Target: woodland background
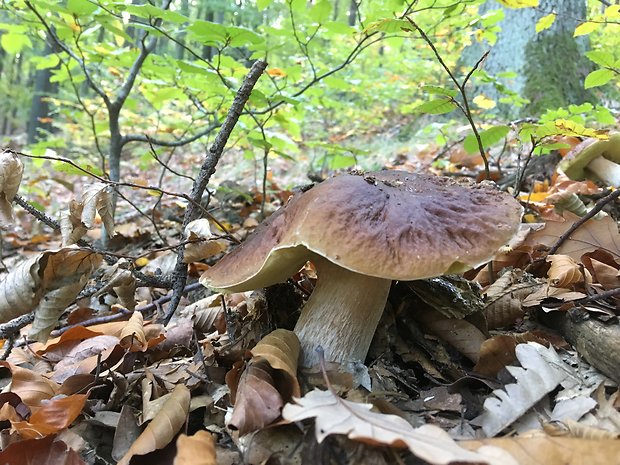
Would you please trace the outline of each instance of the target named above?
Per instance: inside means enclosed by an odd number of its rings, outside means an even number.
[[[473,430],[459,405],[480,406],[493,389],[510,383],[494,376],[517,359],[525,366],[541,357],[550,366],[564,363],[593,381],[577,396],[561,391],[590,416],[588,426],[606,432],[594,439],[571,429],[570,444],[550,437],[492,443],[515,455],[517,463],[610,463],[618,454],[619,415],[613,366],[620,357],[617,332],[598,337],[613,345],[570,351],[579,339],[573,327],[560,335],[529,331],[528,311],[543,306],[552,286],[557,300],[544,309],[552,314],[578,307],[598,322],[617,325],[620,258],[616,186],[558,177],[558,162],[584,139],[605,140],[617,130],[620,102],[620,2],[604,0],[386,0],[161,0],[4,0],[0,6],[0,143],[6,149],[1,179],[5,185],[19,173],[19,191],[2,190],[2,200],[18,204],[2,229],[2,296],[20,295],[23,317],[0,305],[6,391],[0,416],[7,439],[0,452],[0,462],[21,464],[25,456],[34,463],[139,463],[137,456],[149,453],[151,463],[256,463],[421,463],[390,445],[414,445],[403,429],[395,439],[381,429],[361,445],[286,429],[286,441],[264,427],[276,419],[251,400],[268,398],[275,388],[255,373],[258,363],[249,352],[274,325],[261,309],[267,302],[263,293],[213,297],[195,281],[201,272],[304,186],[348,169],[374,170],[388,168],[491,180],[524,202],[527,221],[543,228],[493,266],[495,272],[544,259],[542,247],[564,257],[549,268],[528,269],[534,281],[520,275],[498,294],[511,301],[499,335],[463,322],[444,343],[404,355],[405,344],[378,337],[384,356],[369,362],[368,379],[383,380],[373,398],[377,409],[394,414],[380,396],[398,406],[400,416],[417,425],[420,418],[473,439]],[[567,379],[549,368],[540,377],[557,381],[552,388],[523,396],[520,412],[485,414],[506,427],[544,400],[560,405],[556,387]],[[369,401],[358,380],[333,372],[337,386],[330,401],[351,410],[335,393],[350,401]],[[71,295],[41,322],[44,295],[69,286]],[[280,407],[300,390],[295,367],[283,364],[289,395],[279,394]],[[183,261],[184,245],[205,238],[210,249],[197,259]],[[480,311],[492,305],[477,290],[464,292],[465,306]],[[410,288],[394,286],[391,302],[407,300]],[[182,233],[198,217],[209,219],[206,229]],[[519,386],[533,386],[531,375],[510,371]],[[452,454],[452,442],[435,431],[428,433]],[[432,407],[415,403],[429,393],[442,399]],[[246,103],[234,100],[244,83],[252,91]],[[584,227],[578,240],[563,236],[571,225]],[[297,283],[302,289],[316,277],[307,269]],[[607,301],[595,304],[590,287],[594,285]],[[604,208],[610,216],[597,223],[589,218]],[[430,463],[451,463],[452,458],[422,456]],[[612,380],[579,364],[581,356]],[[561,362],[544,345],[569,353]],[[255,443],[244,442],[244,433],[258,430]],[[466,279],[488,285],[489,279],[468,274]],[[260,350],[272,362],[272,341]],[[472,371],[495,380],[471,381]],[[362,415],[356,426],[380,420]],[[461,386],[457,395],[445,388],[450,382]],[[229,109],[237,110],[238,121],[230,121]],[[229,417],[236,393],[236,419]],[[567,220],[565,209],[581,215]]]

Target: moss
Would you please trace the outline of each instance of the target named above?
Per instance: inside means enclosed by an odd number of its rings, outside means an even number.
[[[587,102],[595,103],[596,99],[591,92],[583,88],[583,82],[586,76],[592,69],[592,65],[581,53],[573,37],[568,32],[540,35],[528,43],[526,50],[527,61],[524,67],[525,84],[522,95],[531,102],[523,109],[527,115],[538,115],[548,109]]]

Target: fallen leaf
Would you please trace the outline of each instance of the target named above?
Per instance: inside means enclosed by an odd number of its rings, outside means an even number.
[[[93,228],[95,224],[95,217],[98,212],[104,225],[108,236],[112,237],[114,233],[114,221],[112,213],[112,197],[108,184],[97,182],[88,185],[82,193],[81,202],[83,206],[81,218],[81,222],[89,229]]]
[[[172,465],[217,465],[217,461],[215,449],[215,441],[211,433],[202,430],[197,432],[192,436],[180,435],[177,440],[177,454]]]
[[[37,465],[41,464],[50,465],[86,465],[84,461],[80,458],[78,453],[71,449],[62,441],[58,440],[53,435],[40,439],[30,439],[16,442],[11,444],[4,450],[0,452],[0,462],[4,465]]]
[[[175,387],[170,397],[158,415],[148,424],[146,428],[118,463],[117,465],[128,465],[131,459],[135,455],[143,455],[166,446],[170,442],[183,426],[189,411],[190,401],[190,392],[188,388],[181,384]]]
[[[579,264],[574,259],[567,255],[562,255],[556,254],[554,255],[548,255],[546,261],[552,263],[547,273],[550,285],[555,287],[568,288],[575,284],[585,284],[592,281],[589,273],[584,277]]]
[[[258,430],[271,423],[280,416],[280,410],[284,404],[281,394],[276,388],[273,376],[274,370],[266,360],[258,357],[250,361],[241,375],[236,391],[233,412],[227,425],[231,429],[239,431],[239,435],[242,436],[250,432]]]
[[[251,351],[252,355],[256,357],[261,357],[267,361],[273,369],[282,371],[286,377],[286,386],[277,386],[285,401],[290,400],[291,396],[300,397],[300,389],[297,377],[297,370],[300,347],[299,340],[293,331],[282,329],[277,329],[262,338]]]
[[[496,465],[519,465],[510,455],[496,448],[480,450],[473,452],[461,448],[445,431],[434,425],[424,425],[414,429],[403,417],[372,412],[372,404],[363,404],[343,400],[329,391],[323,391],[315,389],[301,398],[295,399],[295,404],[287,403],[282,412],[283,418],[289,421],[299,421],[310,418],[315,418],[315,434],[319,444],[330,434],[343,434],[352,439],[376,445],[388,445],[398,447],[408,447],[413,454],[434,465],[446,465],[454,463],[470,463]]]
[[[570,236],[561,246],[556,253],[567,255],[578,261],[583,254],[598,249],[604,250],[611,254],[615,259],[620,259],[620,236],[617,223],[608,215],[601,218],[588,220],[575,231]],[[563,212],[564,221],[556,221],[548,220],[543,229],[534,231],[526,238],[525,243],[535,249],[540,245],[550,247],[556,244],[559,238],[580,218],[569,212]]]
[[[0,226],[6,227],[14,222],[12,202],[18,190],[22,179],[23,171],[23,165],[20,159],[14,153],[7,151],[0,152]]]
[[[142,314],[135,310],[122,330],[120,336],[120,346],[133,352],[141,351],[142,352],[146,351],[148,347],[147,340],[144,330],[144,323]]]
[[[58,393],[60,386],[56,383],[33,371],[27,369],[21,368],[4,361],[0,361],[0,365],[9,369],[12,375],[10,391],[16,394],[21,398],[23,402],[31,408],[40,405],[43,400],[49,399]]]
[[[75,394],[71,396],[54,398],[40,402],[39,406],[33,407],[32,414],[28,421],[12,422],[13,428],[20,433],[21,436],[30,439],[35,439],[57,433],[71,425],[80,414],[89,395],[81,394]]]

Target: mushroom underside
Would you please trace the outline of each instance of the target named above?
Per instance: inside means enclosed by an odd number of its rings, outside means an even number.
[[[602,181],[611,186],[616,187],[620,187],[620,165],[601,156],[599,156],[593,160],[587,165],[587,169],[593,173]]]

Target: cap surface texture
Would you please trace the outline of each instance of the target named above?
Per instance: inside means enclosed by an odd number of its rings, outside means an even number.
[[[496,251],[508,242],[517,231],[522,211],[520,204],[509,195],[486,183],[462,182],[448,178],[397,171],[381,172],[335,176],[292,198],[288,203],[260,225],[243,243],[202,275],[201,282],[209,287],[233,292],[258,288],[284,281],[300,269],[313,252],[340,266],[361,274],[395,280],[413,280],[460,272],[480,265],[491,259]]]

